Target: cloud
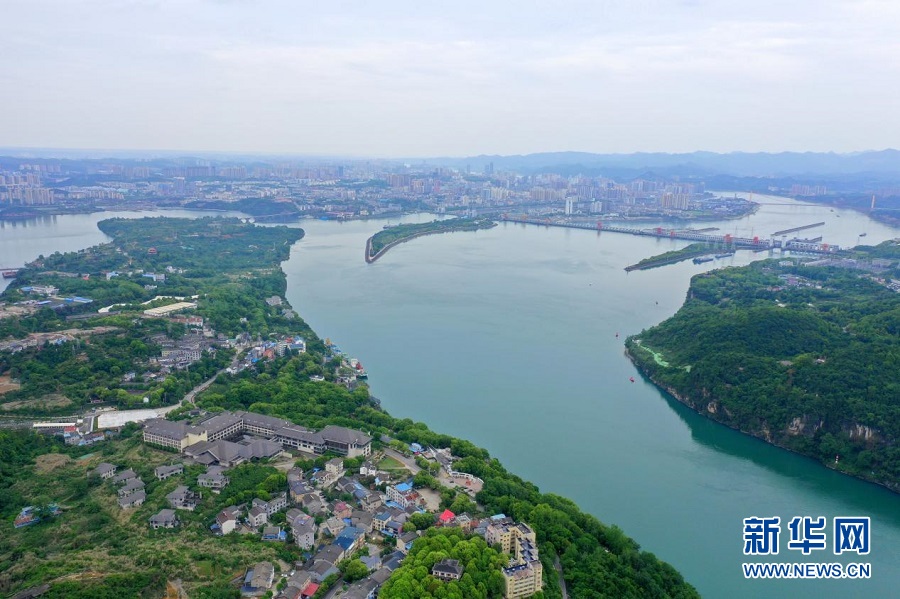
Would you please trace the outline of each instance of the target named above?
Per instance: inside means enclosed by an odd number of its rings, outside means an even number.
[[[515,6],[462,0],[452,6],[389,0],[378,3],[190,0],[176,2],[92,0],[81,2],[8,0],[3,9],[13,26],[0,39],[0,67],[16,90],[0,98],[0,145],[73,145],[357,153],[397,155],[537,151],[551,148],[608,151],[696,149],[799,149],[797,139],[811,148],[845,150],[892,145],[900,134],[890,101],[900,93],[899,3],[870,0],[677,2],[663,0],[543,2],[524,0]],[[37,111],[40,119],[20,118]]]

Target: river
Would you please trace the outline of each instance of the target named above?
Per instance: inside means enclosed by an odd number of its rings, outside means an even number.
[[[363,360],[373,392],[393,415],[423,421],[435,430],[466,438],[488,449],[514,472],[550,491],[569,497],[608,524],[616,524],[648,550],[672,564],[707,597],[891,597],[900,586],[900,496],[823,468],[814,462],[733,431],[691,412],[642,379],[623,353],[623,339],[670,316],[682,305],[691,275],[726,264],[741,265],[764,256],[740,251],[732,258],[698,266],[688,262],[646,271],[624,272],[624,266],[689,242],[577,230],[506,224],[489,230],[423,237],[396,247],[371,266],[363,261],[364,240],[383,226],[382,220],[344,222],[302,221],[306,236],[292,248],[291,257],[283,265],[288,277],[287,298],[320,335],[330,337],[346,352]],[[795,516],[872,516],[872,553],[851,561],[827,551],[805,560],[783,542],[777,561],[871,562],[873,578],[863,581],[775,581],[743,580],[742,519],[751,516],[781,516],[783,523]],[[861,214],[756,195],[763,206],[756,214],[736,221],[698,224],[694,228],[721,227],[721,233],[766,235],[778,230],[825,220],[827,225],[804,233],[834,244],[854,245],[863,231],[869,244],[898,236],[898,232]],[[52,222],[0,228],[0,263],[11,246],[20,263],[42,253],[79,249],[106,239],[93,225],[110,214],[56,216]],[[419,222],[430,216],[405,216],[404,222]]]

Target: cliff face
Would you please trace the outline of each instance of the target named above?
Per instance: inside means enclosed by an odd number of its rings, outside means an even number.
[[[840,460],[834,461],[822,457],[808,450],[809,445],[821,435],[826,423],[820,418],[805,414],[798,415],[773,427],[767,420],[761,418],[756,426],[742,426],[722,401],[711,396],[704,388],[697,397],[662,381],[654,373],[659,367],[652,359],[648,360],[637,356],[630,346],[630,338],[624,353],[649,380],[676,400],[700,414],[723,425],[767,442],[780,448],[814,458],[826,467],[885,487],[900,494],[900,482],[868,475],[864,472],[849,471],[841,467]],[[866,447],[872,448],[885,445],[885,440],[882,434],[872,427],[848,421],[840,424],[840,429],[846,436],[848,440],[865,443]]]

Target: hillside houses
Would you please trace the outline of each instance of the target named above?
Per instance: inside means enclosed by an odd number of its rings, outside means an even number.
[[[155,529],[164,528],[168,529],[175,528],[179,523],[178,519],[174,510],[168,509],[163,509],[149,519],[149,524],[151,529]]]
[[[184,469],[183,464],[176,464],[174,465],[168,465],[160,466],[155,469],[155,475],[158,480],[165,480],[172,476],[183,474]]]
[[[229,479],[224,473],[224,468],[220,466],[209,466],[206,472],[199,475],[197,481],[199,486],[211,489],[215,492],[218,492],[229,484]]]
[[[100,464],[94,469],[94,473],[102,479],[107,479],[111,478],[116,475],[117,466],[106,462]]]
[[[166,500],[173,509],[183,509],[189,511],[194,511],[202,496],[198,493],[192,492],[187,486],[181,485],[173,491],[166,495]]]

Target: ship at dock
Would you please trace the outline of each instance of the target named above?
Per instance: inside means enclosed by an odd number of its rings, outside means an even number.
[[[18,273],[18,270],[6,270],[2,271],[2,277],[5,279],[11,279],[16,277]]]

